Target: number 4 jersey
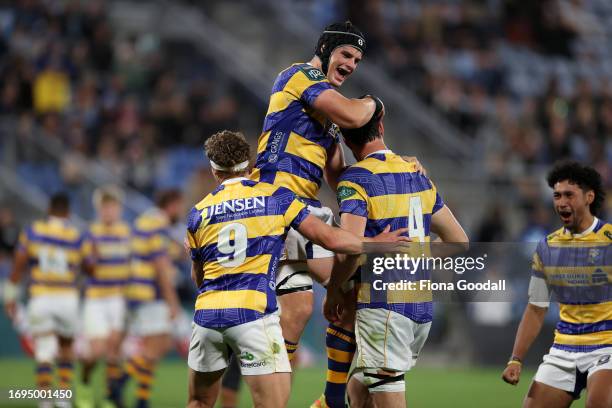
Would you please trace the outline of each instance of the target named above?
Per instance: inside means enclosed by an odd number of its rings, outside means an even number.
[[[92,256],[92,243],[79,229],[66,219],[51,217],[45,220],[36,221],[20,235],[18,250],[27,252],[31,273],[31,283],[29,289],[31,297],[43,295],[58,295],[77,294],[77,278],[83,261]]]
[[[203,266],[203,282],[199,288],[195,308],[194,322],[206,328],[224,328],[246,323],[260,318],[277,310],[275,291],[275,278],[278,262],[283,250],[285,236],[290,226],[297,229],[309,213],[304,203],[298,200],[295,194],[285,188],[241,178],[227,180],[195,206],[189,214],[187,236],[193,261]]]
[[[414,164],[409,163],[389,150],[381,150],[368,155],[365,159],[348,168],[341,176],[337,191],[337,195],[341,213],[347,213],[366,218],[365,237],[373,237],[380,233],[390,224],[392,231],[402,228],[409,228],[409,235],[415,242],[429,242],[430,236],[431,216],[445,205],[434,185],[426,176],[416,172]],[[424,323],[432,320],[432,311],[431,292],[423,293],[407,290],[374,290],[373,280],[380,279],[385,282],[393,282],[398,275],[395,271],[386,271],[380,275],[374,275],[368,271],[363,272],[358,288],[358,308],[383,308],[397,312],[419,323]],[[418,279],[419,274],[406,277]]]

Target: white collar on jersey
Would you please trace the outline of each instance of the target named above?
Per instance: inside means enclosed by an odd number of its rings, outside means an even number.
[[[597,217],[594,217],[593,224],[592,222],[591,226],[581,233],[576,234],[571,234],[571,232],[568,230],[564,228],[564,231],[570,233],[572,236],[572,237],[577,238],[583,237],[592,232],[595,228],[599,220]]]
[[[377,154],[381,154],[394,153],[391,150],[387,149],[384,149],[376,151],[370,153],[363,158],[365,159],[371,156],[372,155]]]
[[[235,183],[245,180],[250,180],[246,177],[234,177],[236,178],[232,178],[224,180],[221,184],[223,185]]]

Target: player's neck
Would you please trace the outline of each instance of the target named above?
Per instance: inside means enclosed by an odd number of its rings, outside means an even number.
[[[382,139],[375,139],[374,141],[370,142],[365,145],[364,146],[359,155],[360,159],[358,160],[362,160],[364,159],[369,155],[378,151],[383,150],[388,150],[387,146],[384,143]]]
[[[570,232],[575,235],[578,234],[582,234],[592,227],[595,220],[595,218],[589,211],[582,219],[575,229],[577,229],[575,231],[570,229]]]
[[[315,55],[308,63],[314,67],[320,70],[322,70],[322,62],[319,57]]]

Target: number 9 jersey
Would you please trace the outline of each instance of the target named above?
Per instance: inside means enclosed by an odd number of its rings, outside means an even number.
[[[191,210],[188,220],[187,238],[194,263],[203,267],[195,273],[203,276],[195,306],[194,322],[205,328],[226,328],[256,320],[276,311],[275,278],[278,262],[283,250],[285,237],[290,227],[297,229],[301,223],[309,214],[306,204],[299,200],[294,193],[285,188],[241,178],[235,178],[225,181]]]

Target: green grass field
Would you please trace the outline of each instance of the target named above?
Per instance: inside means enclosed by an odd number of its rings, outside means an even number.
[[[468,369],[453,368],[449,369],[417,368],[406,376],[408,407],[419,407],[490,408],[519,407],[534,373],[530,371],[524,373],[521,383],[516,388],[501,382],[499,369],[472,368]],[[153,408],[167,408],[184,407],[186,399],[186,381],[187,371],[186,364],[177,360],[166,360],[157,371],[153,391]],[[33,387],[33,362],[23,359],[0,360],[0,387],[1,393],[0,408],[35,407],[32,403],[13,404],[6,400],[6,389],[27,389]],[[309,407],[310,403],[318,397],[323,389],[324,368],[307,368],[298,371],[293,385],[289,407],[294,408]],[[251,407],[248,390],[242,387],[240,407]],[[96,386],[101,396],[103,388],[102,370],[96,370]],[[584,398],[573,407],[584,407]],[[130,389],[126,389],[127,402],[132,394]]]

